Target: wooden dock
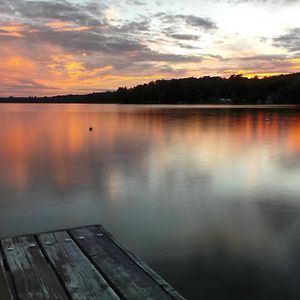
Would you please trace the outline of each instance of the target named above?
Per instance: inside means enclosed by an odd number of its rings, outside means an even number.
[[[59,300],[69,299],[80,300],[105,299],[103,300],[116,299],[143,300],[148,299],[166,300],[173,299],[181,300],[185,299],[141,260],[133,254],[114,238],[100,225],[84,227],[2,239],[1,243],[0,270],[0,300],[6,300],[19,299],[24,300],[38,300],[42,299]]]

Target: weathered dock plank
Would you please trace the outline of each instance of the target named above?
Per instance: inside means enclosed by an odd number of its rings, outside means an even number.
[[[127,251],[112,240],[110,236],[99,227],[93,226],[70,230],[70,234],[83,251],[89,258],[92,262],[101,272],[108,282],[123,299],[137,300],[144,299],[158,299],[162,300],[169,299],[183,299],[179,294],[171,289],[173,288],[165,289],[165,285],[162,281],[158,282],[153,276],[128,255]]]
[[[43,248],[43,251],[50,261],[61,280],[64,284],[68,292],[72,299],[77,300],[87,299],[92,300],[105,300],[120,299],[103,278],[101,274],[98,271],[90,262],[67,233],[64,231],[59,231],[61,232],[47,233],[38,235],[37,237],[40,243],[40,247]]]
[[[185,298],[180,295],[175,289],[160,276],[149,267],[143,260],[138,257],[125,246],[118,240],[111,235],[105,228],[100,225],[96,225],[96,226],[100,231],[108,237],[121,249],[127,254],[129,258],[133,261],[143,270],[153,279],[157,282],[156,283],[171,295],[173,299],[178,300],[185,300]]]
[[[175,290],[140,259],[139,259],[124,246],[110,235],[102,226],[96,225],[80,228],[59,230],[54,232],[41,233],[18,237],[2,239],[0,245],[0,300],[136,300],[144,299],[153,300],[185,300]]]
[[[5,239],[1,241],[5,258],[12,276],[18,298],[23,300],[60,300],[69,299],[62,287],[54,272],[45,259],[35,240],[32,236],[28,236],[11,239]]]
[[[13,300],[13,294],[11,290],[10,285],[8,280],[1,253],[0,254],[0,294],[1,300]]]

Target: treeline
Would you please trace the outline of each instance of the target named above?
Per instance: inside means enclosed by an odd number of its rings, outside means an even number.
[[[100,93],[94,93],[83,95],[61,95],[50,97],[44,96],[46,97],[13,97],[13,96],[6,98],[1,98],[0,96],[0,103],[115,103],[115,93],[117,92],[104,92]]]
[[[295,74],[284,75],[262,78],[263,79],[255,78],[249,79],[240,75],[233,75],[227,79],[219,77],[209,77],[166,80],[160,80],[146,84],[137,86],[131,89],[123,88],[119,88],[116,92],[116,98],[123,103],[157,103],[168,104],[175,103],[198,104],[212,104],[219,103],[226,100],[231,101],[232,104],[300,104],[300,73]]]
[[[216,104],[221,103],[244,104],[300,104],[300,73],[283,75],[261,78],[263,79],[255,78],[249,79],[240,75],[233,75],[229,78],[213,77],[207,76],[199,78],[193,78],[165,80],[159,80],[131,88],[120,88],[116,91],[112,92],[96,93],[84,95],[71,95],[51,97],[33,98],[0,98],[0,102],[20,102],[43,103],[112,103],[135,104]]]

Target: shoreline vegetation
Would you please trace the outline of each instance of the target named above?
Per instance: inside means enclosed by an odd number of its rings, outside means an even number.
[[[154,81],[131,88],[121,87],[115,91],[99,92],[83,95],[62,95],[46,97],[0,97],[0,103],[82,103],[99,104],[104,103],[127,104],[240,104],[300,104],[300,73],[293,73],[295,74],[282,75],[260,78],[256,77],[249,79],[240,75],[233,75],[228,78],[206,76],[199,78],[190,77],[181,79],[161,80]]]

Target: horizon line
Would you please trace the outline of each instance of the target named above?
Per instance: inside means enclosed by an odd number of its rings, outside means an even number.
[[[246,79],[253,79],[257,78],[258,80],[262,80],[262,79],[282,76],[286,76],[300,74],[300,72],[290,72],[286,73],[282,72],[270,73],[262,74],[264,73],[250,74],[246,74],[246,75],[239,73],[232,74],[227,76],[211,75],[204,75],[200,77],[190,76],[191,77],[186,77],[172,78],[168,79],[162,78],[142,83],[136,85],[131,87],[125,86],[120,86],[115,89],[101,89],[97,91],[95,90],[89,93],[81,94],[65,94],[47,95],[43,95],[39,96],[35,95],[28,96],[15,96],[17,95],[1,96],[0,94],[0,99],[11,99],[9,98],[18,99],[45,98],[67,97],[70,96],[85,96],[94,94],[115,93],[119,88],[131,89],[143,85],[147,85],[152,82],[163,81],[181,80],[193,78],[197,79],[201,79],[206,77],[215,78],[221,78],[227,80],[234,76],[239,76]],[[83,90],[82,88],[78,90]]]

